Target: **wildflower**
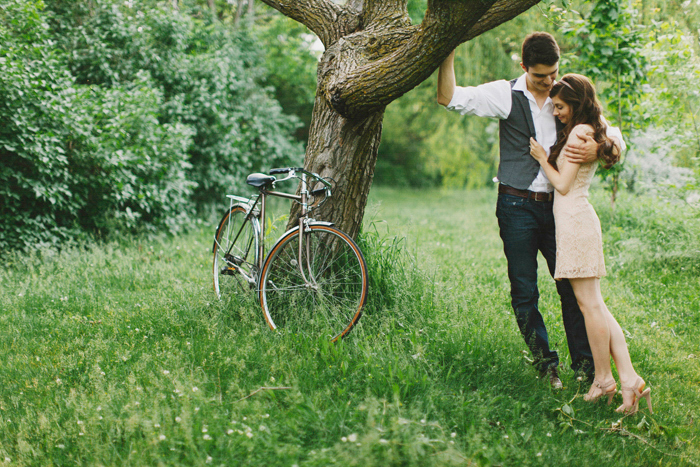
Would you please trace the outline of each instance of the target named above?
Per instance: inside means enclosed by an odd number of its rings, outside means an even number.
[[[388,444],[388,440],[382,438],[382,439],[379,440],[380,444]]]
[[[457,436],[456,432],[452,432],[450,436],[453,438],[455,438]]]
[[[252,438],[254,436],[252,432],[247,432],[246,435],[248,438]]]
[[[541,451],[540,453],[539,451],[536,455],[536,457],[541,457],[542,455]]]
[[[165,375],[169,375],[167,374],[171,373],[167,370],[163,370],[163,374]]]
[[[343,442],[347,442],[347,437],[342,437],[341,440]]]
[[[205,427],[202,427],[202,433],[207,433],[208,431],[208,430],[207,426],[203,426]]]
[[[227,429],[227,434],[229,434],[229,435],[234,433],[234,430],[233,429],[229,429],[228,431]]]
[[[206,434],[203,437],[204,440],[210,440],[212,439],[210,435]]]
[[[166,436],[162,434],[159,436],[159,440],[162,441],[166,440]]]
[[[193,393],[194,392],[197,392],[198,390],[198,389],[196,386],[192,388]]]
[[[159,428],[162,426],[158,423],[155,423],[154,426],[155,428]]]
[[[214,459],[210,456],[208,456],[206,460],[207,465],[208,464],[212,462],[213,460]]]
[[[175,418],[175,421],[178,423],[180,423],[182,420],[179,416]]]
[[[357,439],[357,434],[353,433],[354,434],[350,434],[347,439],[351,442],[355,442]]]

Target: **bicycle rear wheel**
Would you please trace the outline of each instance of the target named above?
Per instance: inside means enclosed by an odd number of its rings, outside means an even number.
[[[366,263],[359,248],[351,238],[336,228],[325,225],[310,225],[303,234],[303,253],[299,255],[299,229],[289,231],[272,248],[261,270],[259,297],[266,320],[272,330],[282,326],[296,332],[316,332],[334,341],[346,335],[358,321],[367,299],[368,276]]]
[[[247,209],[240,205],[235,205],[223,217],[216,232],[213,248],[213,279],[214,289],[220,299],[225,296],[246,292],[252,295],[257,281],[259,233],[260,229],[258,219],[254,217],[247,217]]]

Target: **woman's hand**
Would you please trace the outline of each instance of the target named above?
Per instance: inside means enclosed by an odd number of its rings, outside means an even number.
[[[530,153],[532,157],[542,164],[547,162],[547,155],[545,150],[535,139],[531,137],[530,140]]]

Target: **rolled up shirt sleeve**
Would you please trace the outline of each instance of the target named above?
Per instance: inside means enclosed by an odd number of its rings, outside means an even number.
[[[463,115],[473,115],[481,117],[490,117],[502,119],[506,119],[510,113],[512,105],[511,87],[509,82],[504,80],[500,80],[473,87],[456,87],[451,101],[446,108],[451,111],[456,111]]]
[[[619,143],[620,147],[620,152],[623,153],[626,148],[626,144],[622,136],[621,130],[619,128],[615,127],[608,126],[606,129],[606,135],[610,138],[616,138]]]

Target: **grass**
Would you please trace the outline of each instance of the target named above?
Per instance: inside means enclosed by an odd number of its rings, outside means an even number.
[[[495,218],[495,195],[491,190],[458,192],[375,189],[368,206],[362,243],[372,275],[370,302],[366,313],[347,339],[335,345],[304,335],[269,331],[253,300],[216,301],[210,282],[210,249],[214,226],[206,226],[181,238],[90,245],[61,252],[8,257],[0,276],[0,459],[11,465],[365,465],[699,465],[700,350],[696,336],[700,323],[700,232],[698,219],[681,207],[635,197],[622,197],[613,218],[601,188],[593,199],[604,226],[608,275],[602,283],[606,302],[625,330],[633,362],[652,388],[655,413],[621,417],[605,404],[586,405],[580,396],[588,389],[577,382],[570,370],[561,371],[565,390],[553,393],[531,367],[509,305],[509,286]],[[555,289],[541,264],[541,309],[563,364],[569,361]]]

